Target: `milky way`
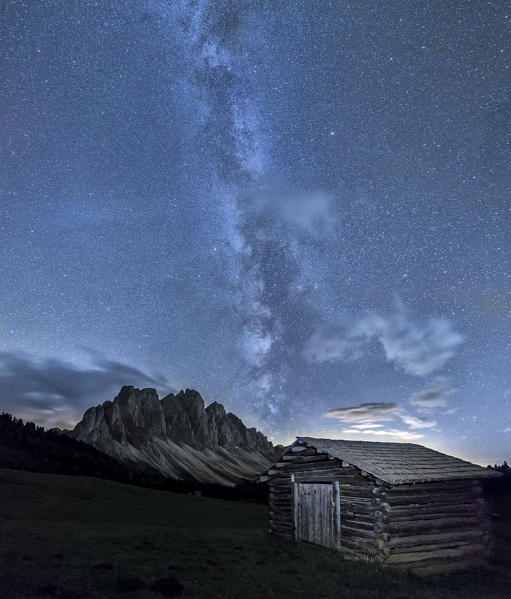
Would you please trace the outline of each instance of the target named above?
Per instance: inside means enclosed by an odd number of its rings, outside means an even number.
[[[2,2],[2,133],[0,239],[0,408],[50,426],[74,422],[87,406],[110,399],[122,383],[157,387],[160,392],[194,386],[209,401],[217,400],[276,441],[287,442],[297,435],[418,442],[479,461],[501,461],[511,455],[511,374],[510,31],[511,11],[506,2],[470,1],[204,1],[7,1]]]

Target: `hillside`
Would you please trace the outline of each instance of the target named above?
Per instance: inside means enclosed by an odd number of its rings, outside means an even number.
[[[81,442],[55,431],[47,431],[31,422],[25,422],[5,413],[0,415],[0,468],[20,469],[36,472],[90,476],[109,479],[127,483],[161,487],[166,484],[165,479],[155,470],[119,461],[87,443]]]
[[[266,535],[267,512],[264,506],[149,490],[97,479],[0,470],[0,493],[2,501],[0,524],[1,599],[52,597],[72,599],[115,598],[122,596],[153,599],[164,596],[236,599],[292,597],[299,599],[321,598],[326,599],[438,599],[506,599],[511,581],[508,562],[498,565],[490,572],[474,573],[428,581],[388,573],[367,563],[348,560],[341,554],[315,546],[279,541]],[[499,552],[509,555],[511,537],[503,535]],[[509,504],[506,500],[508,512],[502,512],[501,530],[510,528]]]

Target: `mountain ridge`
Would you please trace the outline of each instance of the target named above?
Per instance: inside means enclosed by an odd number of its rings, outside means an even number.
[[[171,393],[160,399],[154,388],[139,389],[132,386],[124,386],[115,398],[86,410],[81,421],[71,431],[64,431],[71,437],[88,443],[115,458],[148,466],[167,477],[177,479],[193,479],[200,482],[231,485],[252,479],[267,468],[282,453],[282,446],[275,446],[259,431],[254,428],[247,428],[239,417],[225,410],[223,405],[215,401],[206,406],[200,393],[193,389],[182,390],[176,394]]]

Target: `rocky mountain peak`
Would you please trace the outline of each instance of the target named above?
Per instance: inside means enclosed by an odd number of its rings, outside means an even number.
[[[262,433],[253,428],[248,429],[238,417],[231,413],[227,413],[223,405],[215,401],[206,407],[200,393],[192,388],[169,394],[160,400],[155,389],[139,389],[132,386],[123,386],[115,399],[88,409],[73,431],[67,431],[70,435],[93,445],[115,457],[145,462],[164,474],[180,478],[189,475],[202,481],[228,482],[257,474],[261,465],[268,465],[277,455],[282,448],[275,448]],[[245,463],[238,464],[229,457],[236,455]]]
[[[218,402],[214,401],[214,402],[208,405],[206,409],[207,414],[213,417],[218,418],[218,417],[223,418],[226,416],[226,412],[224,406]]]

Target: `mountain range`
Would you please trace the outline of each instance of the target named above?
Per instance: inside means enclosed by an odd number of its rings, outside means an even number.
[[[132,386],[124,386],[114,400],[88,409],[73,430],[65,431],[67,435],[90,444],[116,459],[143,465],[173,479],[190,479],[205,483],[231,485],[252,479],[271,465],[283,451],[283,446],[275,446],[260,432],[253,428],[247,428],[236,415],[226,412],[221,404],[214,402],[206,407],[200,393],[192,389],[187,389],[176,394],[168,394],[160,400],[155,389],[139,389]]]

